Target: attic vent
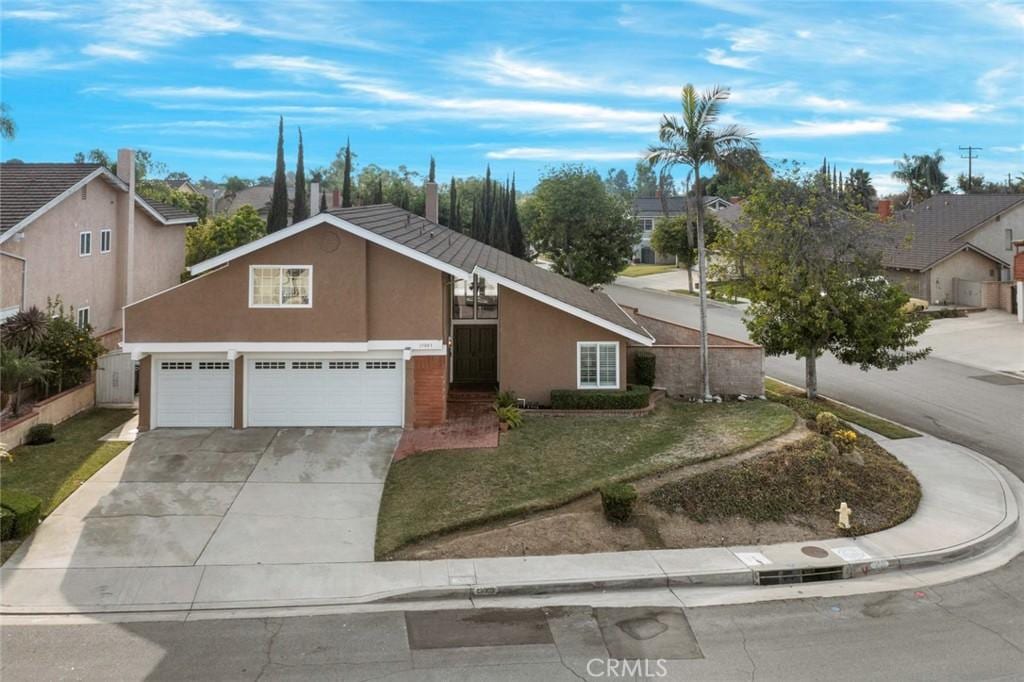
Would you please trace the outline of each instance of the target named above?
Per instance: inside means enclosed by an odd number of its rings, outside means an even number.
[[[797,584],[826,581],[839,580],[846,578],[844,571],[844,566],[821,567],[797,569],[789,569],[757,571],[755,577],[756,584],[764,586],[771,585],[778,585]]]

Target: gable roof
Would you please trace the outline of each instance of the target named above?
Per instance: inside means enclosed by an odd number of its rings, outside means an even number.
[[[649,345],[654,341],[649,333],[605,294],[509,254],[390,204],[337,209],[320,214],[191,267],[192,274],[199,274],[229,262],[234,259],[325,222],[459,278],[467,278],[473,274],[479,274],[516,291],[643,344]]]
[[[59,163],[7,163],[0,163],[0,242],[4,241],[90,182],[99,176],[119,191],[127,191],[127,185],[105,167],[99,164]],[[165,225],[190,224],[198,221],[198,217],[176,207],[146,199],[136,194],[136,202],[156,220]]]
[[[898,212],[895,217],[896,228],[905,232],[905,238],[887,249],[884,260],[886,266],[912,270],[924,270],[941,260],[964,248],[970,248],[996,261],[1003,262],[999,257],[984,252],[968,243],[966,238],[971,231],[1008,210],[1024,203],[1024,194],[994,195],[943,195],[934,196],[909,209]]]
[[[663,214],[662,199],[658,197],[636,197],[633,202],[633,210],[634,214],[645,213]],[[673,215],[685,213],[687,197],[682,196],[670,196],[665,198],[669,214]],[[704,197],[704,205],[715,211],[714,206],[724,206],[730,203],[726,200],[712,194]]]

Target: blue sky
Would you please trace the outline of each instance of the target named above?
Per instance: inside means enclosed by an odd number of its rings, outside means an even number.
[[[991,180],[1024,171],[1024,4],[1005,2],[751,2],[716,0],[686,4],[623,3],[449,3],[225,2],[202,0],[31,1],[4,0],[2,14],[2,96],[18,124],[17,140],[3,143],[2,157],[44,162],[70,160],[76,151],[127,146],[152,150],[158,160],[194,176],[263,175],[272,172],[277,115],[284,114],[291,168],[298,126],[303,127],[307,167],[328,163],[349,135],[360,162],[425,171],[429,155],[437,157],[439,178],[479,174],[488,162],[499,176],[515,172],[525,188],[531,186],[546,166],[579,161],[599,168],[630,167],[656,136],[659,116],[678,111],[678,90],[685,82],[732,87],[725,120],[744,124],[760,139],[765,156],[817,164],[825,154],[843,169],[860,166],[871,170],[881,191],[899,188],[889,175],[894,157],[942,148],[951,178],[967,168],[956,147],[969,144],[983,147],[974,169]]]

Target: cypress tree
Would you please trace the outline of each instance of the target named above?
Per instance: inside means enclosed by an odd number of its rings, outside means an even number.
[[[284,153],[283,130],[283,115],[279,120],[279,133],[273,190],[267,220],[267,233],[274,232],[288,226],[288,199]]]
[[[372,203],[377,204],[384,203],[384,195],[382,178],[378,177],[372,200]]]
[[[351,156],[350,139],[347,137],[345,151],[343,171],[342,198],[342,207],[348,207],[352,206],[352,202],[351,171],[352,171]],[[380,203],[379,201],[374,203]]]
[[[515,175],[513,174],[509,197],[508,222],[508,229],[509,253],[515,257],[522,258],[526,257],[526,248],[525,241],[519,221],[517,207],[515,181]]]
[[[328,205],[326,197],[326,192],[321,189],[320,198],[320,213],[328,211]]]
[[[491,223],[492,207],[492,200],[491,171],[488,165],[486,170],[482,197],[481,202],[481,222],[484,233],[488,236]],[[486,235],[482,241],[487,241]]]
[[[449,195],[449,204],[448,227],[461,232],[458,217],[457,190],[454,176],[450,180]]]
[[[435,160],[433,156],[431,156],[430,159],[428,175],[428,182],[435,182]]]
[[[298,131],[299,141],[295,180],[295,192],[293,204],[293,222],[299,222],[309,217],[310,208],[308,199],[306,195],[306,187],[304,173],[304,158],[301,128]]]

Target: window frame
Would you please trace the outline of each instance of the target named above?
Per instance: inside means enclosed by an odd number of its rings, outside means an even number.
[[[110,253],[112,249],[112,230],[109,228],[104,228],[100,230],[100,253],[105,254]],[[104,241],[106,243],[104,249]]]
[[[248,281],[248,298],[249,308],[264,309],[308,309],[313,307],[314,287],[314,269],[312,264],[279,265],[275,264],[254,264],[249,266]],[[282,278],[285,270],[292,269],[307,269],[309,274],[308,297],[308,303],[302,304],[288,304],[281,302],[274,304],[254,304],[254,275],[256,270],[261,268],[276,268],[280,270]],[[278,301],[282,300],[281,294],[283,283],[279,278],[278,289]]]
[[[79,257],[87,257],[92,255],[92,230],[82,231],[79,234]],[[82,246],[87,246],[89,250],[84,250]],[[83,239],[83,237],[87,237],[87,239]]]
[[[576,385],[578,390],[600,390],[617,389],[621,386],[620,345],[618,341],[578,341],[576,345]],[[596,381],[595,385],[584,384],[582,380],[582,349],[586,346],[596,346]],[[615,350],[615,384],[601,384],[601,346],[612,346]]]
[[[90,325],[90,310],[89,306],[82,306],[76,309],[76,323],[79,328],[84,328]],[[83,323],[83,312],[85,317],[84,324]]]

